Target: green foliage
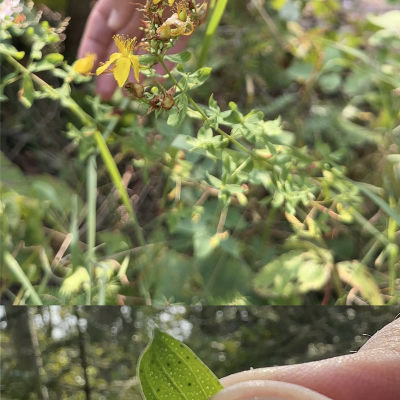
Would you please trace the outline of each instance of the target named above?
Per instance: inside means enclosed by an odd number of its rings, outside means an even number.
[[[0,86],[5,135],[1,186],[2,240],[8,253],[2,253],[2,260],[12,255],[23,273],[2,272],[3,296],[21,304],[31,300],[32,287],[43,303],[47,299],[79,304],[122,304],[139,301],[160,304],[167,302],[215,304],[219,301],[261,304],[345,303],[350,291],[368,304],[398,303],[400,204],[399,114],[400,58],[395,50],[400,44],[394,25],[398,12],[391,11],[360,20],[344,19],[339,1],[275,1],[262,6],[246,7],[241,0],[234,0],[222,15],[226,2],[218,2],[201,34],[193,37],[192,51],[165,55],[167,48],[155,42],[149,54],[138,56],[145,80],[143,86],[135,83],[126,86],[129,96],[124,98],[119,90],[108,104],[94,95],[90,77],[76,72],[55,49],[63,23],[42,21],[27,12],[27,21],[17,25],[7,21],[1,27],[2,80]],[[22,149],[42,161],[38,171],[30,171],[22,157],[14,157]],[[62,108],[57,127],[41,122],[44,111]],[[165,69],[167,81],[154,87],[157,64]],[[194,68],[202,63],[209,50],[209,67]],[[176,66],[170,71],[164,61],[170,61]],[[241,27],[231,32],[229,26]]]
[[[162,331],[155,329],[153,332],[153,338],[140,357],[137,368],[137,375],[140,381],[141,389],[144,399],[150,400],[152,399],[156,400],[164,398],[166,396],[171,399],[185,399],[189,397],[195,399],[208,399],[223,388],[216,377],[198,357],[185,345]]]

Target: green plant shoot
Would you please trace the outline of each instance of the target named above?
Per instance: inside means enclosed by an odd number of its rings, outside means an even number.
[[[153,332],[153,338],[140,357],[137,370],[137,375],[139,378],[142,395],[147,400],[161,400],[165,399],[172,400],[206,400],[218,392],[223,388],[218,379],[204,363],[186,345],[175,339],[166,333],[156,329]]]

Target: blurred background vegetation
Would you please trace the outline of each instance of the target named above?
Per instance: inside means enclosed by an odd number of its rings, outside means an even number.
[[[46,306],[42,307],[0,307],[1,350],[0,354],[2,376],[0,395],[3,400],[34,400],[39,399],[100,400],[141,399],[135,372],[138,357],[148,342],[151,330],[156,326],[185,342],[219,378],[234,373],[252,368],[291,364],[319,360],[356,351],[378,330],[392,321],[400,311],[400,307],[317,307],[225,306],[190,307],[176,306],[154,308],[150,307],[71,307]]]
[[[133,105],[123,110],[118,94],[108,105],[87,96],[93,93],[93,83],[73,84],[71,95],[86,112],[103,121],[114,120],[115,129],[108,142],[147,240],[151,245],[152,266],[145,269],[129,218],[103,165],[99,164],[96,219],[96,254],[103,270],[107,270],[107,304],[143,304],[145,300],[140,287],[145,286],[153,304],[185,303],[226,304],[345,304],[396,304],[400,301],[399,226],[376,202],[365,196],[355,186],[343,185],[334,189],[349,203],[345,210],[297,206],[297,222],[286,215],[284,206],[271,208],[271,192],[262,178],[252,177],[257,184],[249,183],[248,203],[233,202],[227,214],[224,226],[231,236],[217,244],[208,239],[216,232],[221,212],[215,190],[205,189],[206,174],[220,171],[221,163],[195,153],[178,151],[177,146],[171,146],[178,134],[195,135],[197,122],[187,118],[178,130],[152,115],[143,122],[137,119],[138,109]],[[236,102],[244,114],[257,107],[271,120],[281,116],[286,141],[300,148],[307,145],[314,162],[310,166],[310,173],[328,158],[345,166],[346,175],[384,200],[394,213],[400,215],[399,95],[400,79],[400,40],[393,17],[379,14],[399,8],[400,1],[375,2],[345,1],[295,0],[256,1],[230,0],[212,45],[206,65],[213,67],[212,76],[194,95],[196,101],[205,104],[212,92],[221,109],[227,109],[230,101]],[[87,263],[87,229],[86,156],[91,148],[83,138],[78,147],[79,132],[72,126],[78,122],[57,102],[42,98],[27,110],[18,100],[17,90],[8,86],[3,90],[10,100],[1,106],[1,180],[3,208],[2,241],[39,293],[43,304],[85,304],[85,276],[79,268]],[[60,37],[56,47],[70,63],[74,61],[82,32],[93,1],[53,1],[36,2],[36,7]],[[24,304],[33,300],[12,273],[2,269],[1,297],[5,303]],[[194,55],[191,66],[194,70],[205,32],[203,25],[190,41],[189,49]],[[47,72],[38,74],[55,87],[61,86],[63,80]],[[30,47],[29,37],[13,37],[13,44],[22,50]],[[310,247],[316,246],[330,261],[312,259]],[[99,302],[98,292],[104,278],[98,273],[92,301]],[[192,221],[201,219],[207,227],[207,235],[195,235],[199,228]],[[339,270],[340,279],[332,280],[331,272]],[[2,63],[2,76],[9,72],[9,66]],[[332,176],[326,188],[328,193],[336,178]],[[177,181],[183,184],[178,196]],[[45,46],[43,53],[55,51]],[[307,258],[309,268],[301,268]],[[71,232],[78,233],[72,241]]]

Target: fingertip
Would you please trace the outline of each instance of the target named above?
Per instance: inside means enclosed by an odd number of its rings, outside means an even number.
[[[109,28],[116,31],[122,27],[123,25],[122,19],[118,11],[119,10],[113,9],[111,12],[109,17],[107,21],[107,24]]]

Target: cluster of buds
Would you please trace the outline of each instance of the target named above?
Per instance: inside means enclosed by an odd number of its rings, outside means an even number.
[[[151,54],[156,55],[164,54],[170,48],[174,46],[176,41],[181,35],[191,35],[200,24],[201,20],[206,14],[207,4],[197,5],[195,0],[148,0],[143,9],[142,29],[146,35],[142,40],[141,46]],[[168,18],[163,17],[165,8],[173,6],[174,13]]]
[[[162,109],[168,111],[173,107],[177,107],[175,103],[174,96],[176,89],[174,86],[167,91],[163,91],[162,93],[156,94],[153,98],[149,100],[149,104],[151,107],[148,112],[149,113],[153,111],[153,110]]]
[[[125,88],[130,94],[131,92],[132,97],[142,103],[149,105],[150,107],[146,115],[150,114],[153,111],[159,110],[163,110],[167,111],[171,110],[174,106],[177,107],[175,103],[174,97],[176,90],[175,86],[171,88],[167,91],[163,90],[160,94],[157,87],[154,87],[150,92],[146,92],[144,86],[140,84],[136,83],[132,83],[128,82],[130,83],[125,84]]]

